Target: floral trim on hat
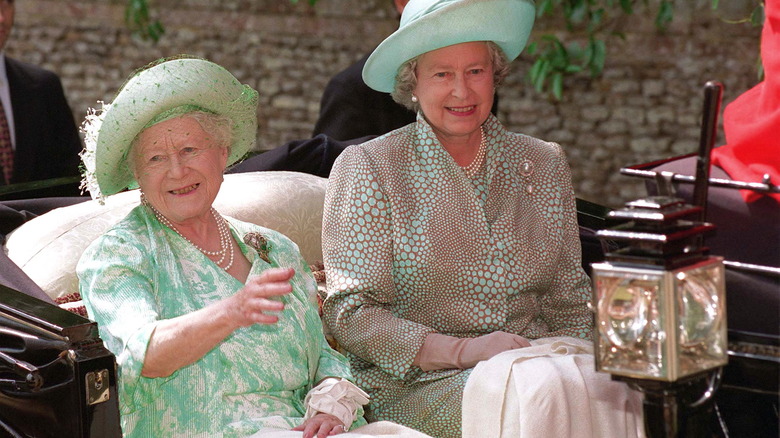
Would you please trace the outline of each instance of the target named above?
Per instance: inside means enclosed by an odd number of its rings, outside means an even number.
[[[97,179],[96,172],[96,152],[98,135],[105,116],[111,104],[107,104],[102,101],[98,101],[100,108],[89,108],[87,115],[81,126],[81,130],[85,136],[84,142],[85,146],[80,155],[83,164],[80,168],[82,176],[80,187],[82,193],[88,191],[93,200],[97,200],[102,206],[105,202],[105,196],[100,190]]]

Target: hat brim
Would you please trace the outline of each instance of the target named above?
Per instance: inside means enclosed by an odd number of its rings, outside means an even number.
[[[165,61],[137,73],[126,82],[106,111],[97,138],[95,154],[95,170],[97,182],[103,195],[115,194],[136,183],[132,171],[127,164],[127,156],[133,140],[151,120],[161,113],[185,105],[193,105],[215,114],[227,116],[233,121],[233,138],[227,165],[235,163],[248,153],[256,141],[258,96],[256,91],[247,85],[242,85],[232,74],[222,67],[207,60],[194,58],[180,58]]]
[[[383,41],[368,58],[363,70],[363,79],[369,87],[382,92],[393,92],[397,72],[403,63],[427,52],[456,44],[475,41],[492,41],[500,47],[509,61],[514,60],[523,50],[529,37],[535,18],[535,8],[532,2],[525,0],[465,0],[454,2],[400,28]]]

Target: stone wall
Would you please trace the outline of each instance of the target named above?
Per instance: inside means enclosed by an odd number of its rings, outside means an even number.
[[[49,68],[61,76],[70,104],[79,122],[97,100],[109,101],[128,75],[135,69],[162,56],[187,53],[207,58],[221,64],[260,92],[258,149],[270,149],[287,141],[309,137],[318,113],[320,95],[329,77],[369,51],[398,25],[389,0],[321,0],[313,7],[303,0],[296,4],[283,0],[182,0],[152,1],[153,7],[167,30],[158,44],[133,39],[123,22],[124,0],[17,0],[16,26],[5,51],[8,55]],[[725,83],[724,105],[757,82],[760,28],[725,21],[745,16],[755,0],[731,0],[713,12],[710,0],[676,1],[675,21],[666,33],[659,33],[652,24],[652,12],[640,11],[635,17],[611,21],[610,26],[624,37],[610,39],[604,76],[594,80],[585,75],[566,80],[564,100],[556,101],[534,91],[525,77],[531,61],[523,55],[513,63],[513,71],[501,89],[499,117],[509,129],[561,143],[570,158],[577,196],[614,207],[644,194],[642,182],[619,174],[620,167],[698,150],[703,84],[710,79]],[[554,20],[545,18],[538,21],[531,40],[536,40],[546,33],[566,34]]]

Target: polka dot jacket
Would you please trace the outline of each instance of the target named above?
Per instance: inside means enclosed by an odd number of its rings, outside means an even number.
[[[507,131],[492,114],[484,124],[487,141],[486,164],[471,180],[438,141],[432,129],[420,115],[414,123],[363,144],[347,147],[333,167],[325,200],[323,242],[328,294],[323,310],[326,323],[349,356],[357,381],[368,390],[408,385],[458,374],[459,370],[423,371],[411,364],[429,332],[470,338],[501,330],[532,338],[563,335],[590,339],[593,319],[587,308],[591,283],[581,267],[581,254],[570,170],[561,146]]]

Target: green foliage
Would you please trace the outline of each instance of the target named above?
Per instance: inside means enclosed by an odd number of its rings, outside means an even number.
[[[149,12],[148,0],[129,0],[125,9],[125,23],[135,36],[145,40],[150,40],[157,42],[164,32],[164,28],[159,20],[152,19]]]
[[[151,19],[149,4],[149,0],[127,0],[127,4],[125,10],[125,22],[128,27],[135,36],[143,40],[150,40],[157,42],[165,31],[164,27],[159,20]],[[307,0],[308,4],[312,6],[316,4],[318,0]],[[292,4],[297,4],[301,0],[289,0]]]
[[[586,74],[593,78],[598,77],[604,69],[608,41],[613,38],[623,38],[622,34],[613,30],[621,19],[634,14],[638,3],[653,14],[656,29],[663,32],[674,18],[674,0],[536,0],[537,20],[563,18],[567,31],[564,37],[547,33],[529,44],[526,52],[534,61],[527,78],[539,93],[549,93],[556,99],[562,99],[564,88],[564,78],[571,75]],[[125,15],[126,24],[139,38],[157,41],[165,31],[160,21],[151,18],[148,4],[149,0],[128,0]],[[755,0],[757,4],[749,18],[734,23],[748,22],[760,27],[764,22],[763,0]],[[711,7],[717,10],[720,0],[711,0]],[[306,0],[309,5],[315,5],[318,0]],[[288,0],[296,5],[302,0]],[[572,40],[564,43],[564,38]]]
[[[764,4],[763,2],[754,9],[749,19],[750,23],[754,26],[762,26],[765,18],[764,13]],[[712,1],[717,2],[717,0]]]
[[[765,17],[764,14],[764,10],[765,0],[756,0],[757,4],[753,10],[749,17],[739,20],[723,20],[729,23],[735,24],[750,23],[753,27],[758,27],[763,25]],[[720,2],[719,0],[712,0],[712,9],[717,9]]]
[[[561,99],[563,95],[563,80],[566,76],[585,72],[593,78],[598,77],[602,72],[605,65],[607,41],[612,38],[623,38],[623,35],[612,30],[620,19],[634,14],[636,5],[641,4],[650,12],[654,11],[654,25],[662,33],[672,21],[674,16],[674,0],[571,0],[537,0],[537,19],[562,17],[568,31],[565,37],[575,40],[566,44],[558,35],[546,34],[530,43],[526,53],[534,60],[527,78],[539,93],[550,93],[555,99]],[[763,25],[763,1],[756,0],[757,4],[749,19],[743,20],[758,26]],[[711,7],[716,10],[720,0],[712,0]]]
[[[542,19],[546,17],[562,17],[568,30],[567,37],[575,40],[566,43],[557,35],[546,34],[528,45],[527,53],[535,60],[529,72],[529,80],[538,92],[549,92],[557,99],[561,99],[563,94],[563,77],[584,72],[593,77],[598,77],[602,72],[605,65],[607,42],[610,38],[622,38],[623,35],[613,30],[620,19],[634,14],[636,4],[641,2],[644,6],[649,8],[649,0],[539,0],[537,4],[537,18]],[[673,0],[660,0],[654,21],[657,28],[662,32],[673,19]]]

